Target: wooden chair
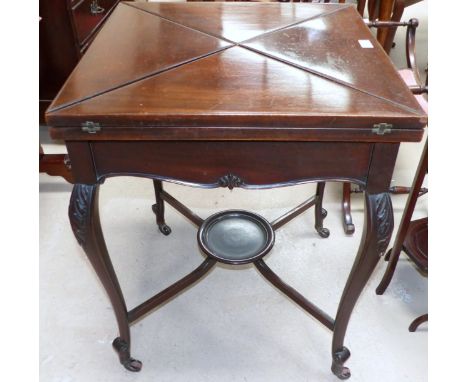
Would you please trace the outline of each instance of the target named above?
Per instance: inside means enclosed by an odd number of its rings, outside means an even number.
[[[382,295],[388,286],[394,274],[401,251],[403,250],[423,274],[427,276],[428,272],[428,217],[411,221],[418,197],[425,193],[421,193],[421,187],[428,168],[428,145],[427,140],[424,149],[405,208],[403,215],[393,247],[387,253],[385,258],[388,262],[386,271],[381,281],[376,290],[377,295]],[[420,324],[428,320],[428,314],[424,314],[413,321],[409,327],[409,331],[414,332]]]
[[[379,285],[375,292],[380,295],[384,293],[392,278],[401,252],[403,250],[423,274],[427,276],[428,270],[428,217],[411,221],[418,197],[427,193],[427,189],[421,187],[428,169],[428,142],[426,141],[425,145],[408,198],[403,215],[393,247],[387,253],[385,258],[388,262],[386,271]],[[425,83],[423,83],[416,64],[415,51],[415,32],[419,22],[415,19],[411,19],[408,23],[400,22],[370,22],[370,26],[373,27],[403,25],[407,27],[406,50],[408,69],[403,69],[400,73],[402,77],[408,85],[423,109],[427,112],[428,108],[427,100],[422,95],[428,93],[427,77]],[[414,332],[420,324],[428,320],[428,314],[424,314],[413,321],[409,327],[409,331]]]
[[[368,3],[369,20],[390,21],[400,21],[405,8],[422,1],[423,0],[369,0]],[[395,34],[395,30],[389,29],[380,29],[377,34],[377,38],[387,53],[389,53],[392,47]]]
[[[417,19],[412,19],[408,22],[393,21],[382,21],[372,20],[368,22],[369,27],[381,29],[393,30],[391,37],[392,40],[398,26],[407,26],[406,43],[406,54],[407,68],[399,70],[400,75],[413,93],[423,109],[427,112],[427,101],[422,94],[427,93],[427,75],[424,83],[416,63],[415,40],[416,29],[419,23]],[[351,193],[362,192],[362,188],[358,187],[353,190],[350,183],[343,183],[342,200],[342,217],[344,230],[346,234],[354,234],[355,228],[352,220],[351,209]],[[406,194],[410,192],[410,187],[398,186],[393,186],[388,191],[393,194]],[[399,18],[397,13],[394,18]],[[428,190],[422,189],[423,193]]]

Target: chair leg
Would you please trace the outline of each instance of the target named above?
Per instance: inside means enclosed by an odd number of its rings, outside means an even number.
[[[164,201],[161,196],[161,191],[163,190],[162,181],[158,180],[153,180],[153,183],[155,192],[156,204],[152,205],[152,209],[156,216],[156,222],[158,226],[160,231],[166,236],[171,233],[171,228],[165,223],[164,210]]]
[[[316,196],[315,213],[315,228],[320,236],[324,238],[329,237],[330,233],[328,229],[323,227],[323,219],[327,216],[327,212],[322,206],[324,192],[325,186],[325,181],[317,183],[316,193],[315,198]]]
[[[343,219],[344,229],[345,233],[349,235],[355,233],[355,227],[352,221],[351,208],[351,184],[346,181],[343,185],[343,192],[342,207]]]
[[[410,324],[409,329],[410,332],[415,332],[419,326],[421,324],[428,321],[428,314],[424,314],[424,315],[418,317]]]
[[[393,277],[399,258],[402,248],[395,246],[389,250],[385,256],[385,258],[388,262],[386,270],[383,277],[376,290],[376,294],[381,295],[384,293]]]
[[[391,252],[384,257],[389,257],[386,271],[381,281],[376,290],[377,295],[383,294],[388,286],[393,276],[401,251],[403,248],[403,243],[407,233],[411,219],[426,172],[427,172],[428,158],[427,152],[428,148],[428,143],[426,139],[426,142],[411,189],[399,227]]]

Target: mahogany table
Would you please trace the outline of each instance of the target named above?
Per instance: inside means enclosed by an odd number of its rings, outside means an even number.
[[[76,184],[71,195],[69,215],[73,231],[107,291],[115,312],[120,332],[113,344],[124,366],[131,371],[141,370],[141,363],[130,356],[130,324],[195,282],[219,260],[233,264],[252,262],[269,281],[332,331],[332,371],[341,379],[349,378],[351,372],[343,365],[351,354],[344,344],[345,333],[355,303],[389,242],[393,228],[393,212],[388,190],[400,142],[421,140],[426,117],[385,53],[365,25],[354,6],[333,4],[267,3],[124,3],[118,5],[50,107],[46,115],[52,137],[65,140]],[[315,203],[319,227],[321,212],[316,206],[322,201],[312,198],[270,224],[262,218],[246,212],[234,211],[268,232],[264,248],[255,255],[241,260],[225,259],[206,248],[203,228],[214,222],[212,218],[204,221],[162,189],[162,181],[208,188],[219,187],[266,188],[288,186],[306,182],[347,181],[361,185],[365,191],[365,224],[361,244],[334,318],[326,314],[275,275],[261,257],[273,246],[275,230]],[[107,177],[120,175],[146,177],[155,181],[157,222],[164,228],[164,202],[169,203],[200,227],[199,240],[206,259],[195,271],[136,307],[128,310],[104,242],[99,219],[98,204],[99,187]]]

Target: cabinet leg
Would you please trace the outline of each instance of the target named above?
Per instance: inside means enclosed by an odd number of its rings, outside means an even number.
[[[100,223],[98,199],[99,193],[99,184],[88,185],[84,184],[75,184],[71,196],[69,208],[69,218],[73,232],[78,242],[82,247],[105,289],[110,300],[117,320],[119,331],[119,337],[114,340],[113,346],[118,352],[119,358],[122,365],[129,370],[134,371],[139,371],[143,364],[130,356],[130,331],[126,304],[121,289],[110,258],[107,250]]]
[[[327,215],[327,211],[322,207],[323,198],[325,186],[325,182],[317,182],[316,194],[315,215],[315,228],[320,236],[324,238],[329,237],[330,233],[328,229],[323,227],[323,223],[324,219]]]
[[[364,227],[360,247],[342,295],[337,312],[335,322],[332,345],[332,371],[338,378],[343,379],[349,378],[351,374],[349,369],[344,366],[345,361],[349,358],[350,354],[349,350],[344,346],[344,340],[347,328],[352,311],[361,293],[369,279],[377,264],[381,255],[386,249],[390,240],[393,229],[393,211],[390,196],[387,192],[383,193],[370,195],[366,191],[365,198],[366,202]]]

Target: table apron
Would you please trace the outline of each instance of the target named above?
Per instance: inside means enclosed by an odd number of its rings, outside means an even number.
[[[268,188],[321,180],[346,180],[365,185],[374,148],[374,143],[326,142],[293,142],[193,141],[90,141],[88,142],[67,142],[72,167],[77,183],[93,183],[111,176],[127,175],[153,178],[202,187],[225,187]],[[92,169],[88,166],[73,166],[84,162],[93,163]]]

